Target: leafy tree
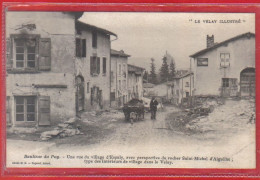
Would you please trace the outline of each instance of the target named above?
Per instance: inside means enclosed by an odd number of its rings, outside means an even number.
[[[173,80],[173,79],[175,76],[176,75],[175,64],[173,61],[173,59],[170,64],[170,71],[169,76],[169,80]]]
[[[160,70],[161,82],[166,82],[168,80],[169,74],[169,67],[167,63],[167,59],[165,55],[163,58],[163,62]]]
[[[155,59],[151,58],[151,64],[150,69],[151,67],[150,74],[150,82],[154,84],[158,83],[157,82],[156,71],[154,60]]]

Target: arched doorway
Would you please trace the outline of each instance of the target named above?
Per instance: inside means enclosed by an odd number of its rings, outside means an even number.
[[[84,110],[85,93],[84,90],[84,78],[81,76],[77,76],[76,79],[76,111],[79,112]]]
[[[245,69],[241,71],[240,76],[240,90],[241,96],[255,96],[255,68],[245,68]]]

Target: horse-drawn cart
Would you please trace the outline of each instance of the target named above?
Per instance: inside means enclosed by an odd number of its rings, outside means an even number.
[[[142,100],[137,99],[133,99],[131,100],[125,104],[124,103],[123,111],[125,116],[125,120],[127,121],[131,121],[132,124],[134,122],[132,121],[144,119],[144,105]]]

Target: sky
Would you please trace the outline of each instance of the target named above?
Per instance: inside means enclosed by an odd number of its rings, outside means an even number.
[[[106,29],[118,35],[117,40],[111,42],[112,49],[118,50],[122,50],[131,56],[128,61],[128,63],[146,68],[148,71],[150,68],[151,58],[155,59],[156,70],[158,71],[162,63],[162,58],[166,52],[172,55],[176,64],[176,69],[188,69],[189,67],[190,55],[202,49],[206,48],[206,35],[214,35],[215,42],[220,42],[233,37],[237,35],[249,32],[255,33],[255,14],[251,13],[170,13],[156,13],[152,12],[148,13],[122,12],[85,12],[80,19],[80,21]],[[240,20],[240,23],[235,23],[230,21],[228,23],[220,23],[221,19],[224,22],[228,20]]]

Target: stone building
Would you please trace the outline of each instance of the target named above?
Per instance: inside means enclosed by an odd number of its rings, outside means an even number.
[[[111,101],[111,106],[114,107],[121,106],[128,101],[128,68],[127,64],[128,62],[128,58],[131,55],[125,54],[123,50],[119,51],[118,51],[111,49],[111,97],[110,95]]]
[[[133,98],[136,98],[141,99],[143,96],[143,77],[144,71],[145,69],[140,67],[128,64],[128,96],[129,100]]]
[[[33,126],[54,124],[56,120],[64,120],[75,116],[75,43],[75,21],[83,14],[79,12],[75,13],[63,12],[7,12],[6,19],[6,84],[6,115],[7,125],[18,126]]]
[[[77,111],[87,110],[85,111],[96,110],[106,108],[110,106],[110,87],[111,89],[110,80],[110,73],[111,69],[110,62],[111,36],[116,37],[117,35],[107,30],[94,26],[78,21],[76,23],[76,61],[75,65],[76,73],[76,85],[77,89],[76,94],[76,103]]]
[[[194,73],[195,83],[195,88],[194,95],[209,95],[229,97],[232,96],[255,96],[255,34],[249,32],[231,38],[219,43],[214,43],[214,36],[207,36],[207,47],[204,49],[191,55],[191,66]]]
[[[167,82],[167,87],[168,85],[167,92],[167,100],[172,102],[174,104],[178,105],[182,102],[183,98],[187,98],[193,96],[194,94],[194,77],[193,73],[188,71],[184,73],[178,74],[174,77],[172,81]]]

